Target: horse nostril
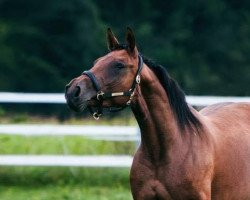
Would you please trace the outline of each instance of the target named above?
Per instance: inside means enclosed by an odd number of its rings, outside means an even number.
[[[76,86],[74,93],[74,97],[76,98],[79,97],[81,90],[80,86]]]

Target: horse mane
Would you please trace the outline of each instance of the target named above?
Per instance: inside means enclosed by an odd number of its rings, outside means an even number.
[[[191,111],[186,101],[185,94],[178,84],[175,80],[171,78],[166,69],[161,65],[156,64],[153,60],[150,59],[145,57],[144,55],[140,54],[142,57],[144,62],[155,74],[163,87],[164,88],[169,100],[170,106],[176,118],[178,126],[183,130],[185,130],[186,126],[187,128],[196,132],[199,133],[202,126],[201,122],[199,120]],[[125,44],[120,44],[112,51],[116,50],[127,49],[127,45]]]
[[[178,124],[181,129],[182,130],[183,130],[187,127],[195,131],[199,132],[199,130],[202,125],[198,118],[192,113],[186,101],[185,95],[182,89],[181,89],[176,81],[170,77],[166,69],[162,66],[157,64],[153,61],[149,59],[142,55],[143,60],[146,65],[153,71],[159,80],[161,84],[165,90],[169,100],[170,106],[176,118]]]

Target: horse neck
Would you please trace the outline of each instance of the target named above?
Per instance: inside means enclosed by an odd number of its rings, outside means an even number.
[[[134,103],[132,109],[141,131],[141,144],[140,148],[151,160],[155,162],[161,160],[165,160],[164,158],[168,157],[168,153],[171,149],[180,145],[183,140],[179,132],[180,129],[173,113],[166,93],[164,89],[155,74],[154,74],[145,64],[141,74],[141,82],[140,87],[137,87],[137,91],[135,97]]]

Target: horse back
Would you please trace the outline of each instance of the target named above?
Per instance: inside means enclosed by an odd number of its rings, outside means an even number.
[[[206,123],[211,132],[219,136],[223,134],[223,137],[232,136],[234,135],[238,137],[250,138],[250,103],[221,103],[219,104],[215,104],[211,106],[209,106],[201,110],[200,113],[205,119],[205,123]]]
[[[224,103],[220,104],[216,104],[208,107],[200,111],[206,120],[206,124],[210,133],[209,133],[213,139],[214,151],[214,177],[212,183],[212,191],[213,199],[250,199],[250,103]]]

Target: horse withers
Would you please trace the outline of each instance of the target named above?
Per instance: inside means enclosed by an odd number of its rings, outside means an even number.
[[[134,157],[130,175],[130,181],[133,198],[137,200],[224,200],[245,200],[250,199],[250,103],[223,103],[209,106],[198,112],[187,104],[183,92],[162,66],[156,64],[139,53],[137,49],[133,32],[129,27],[126,34],[126,44],[120,44],[109,28],[107,32],[107,41],[110,52],[96,60],[92,68],[70,82],[66,87],[65,95],[69,106],[76,111],[81,111],[88,107],[96,120],[101,116],[103,107],[118,111],[130,105],[141,131],[141,143]]]

